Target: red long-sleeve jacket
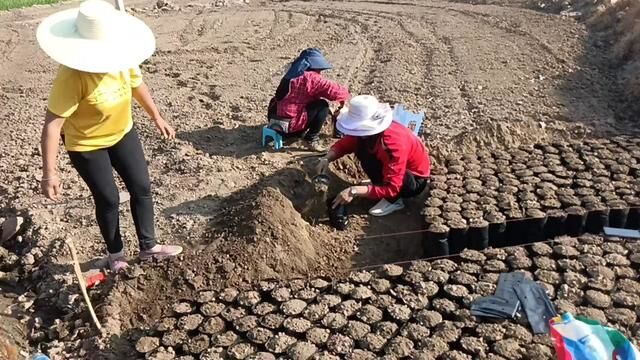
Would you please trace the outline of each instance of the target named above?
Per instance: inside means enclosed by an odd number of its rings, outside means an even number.
[[[419,138],[403,125],[394,121],[388,129],[383,132],[372,152],[383,165],[383,184],[368,185],[368,197],[375,200],[396,197],[400,192],[403,183],[405,172],[408,171],[417,176],[426,178],[430,176],[430,160],[427,149]],[[338,158],[357,151],[359,142],[357,137],[351,136],[345,136],[333,145],[331,149]]]
[[[306,71],[303,75],[291,80],[290,83],[289,93],[281,100],[277,102],[277,115],[282,118],[291,119],[289,126],[289,132],[294,133],[299,132],[305,129],[307,122],[307,117],[306,106],[313,101],[323,98],[330,101],[342,102],[348,100],[350,96],[348,89],[335,82],[329,80],[323,77],[320,73],[313,71]]]

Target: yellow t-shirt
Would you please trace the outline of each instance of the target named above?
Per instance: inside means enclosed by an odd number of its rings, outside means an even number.
[[[114,73],[89,73],[76,70],[60,65],[58,72],[49,96],[48,105],[49,111],[66,119],[63,126],[63,131],[65,138],[65,146],[68,151],[77,151],[82,152],[95,150],[112,146],[122,139],[126,133],[130,131],[133,125],[132,116],[132,89],[141,85],[142,81],[141,71],[138,67],[125,71]]]

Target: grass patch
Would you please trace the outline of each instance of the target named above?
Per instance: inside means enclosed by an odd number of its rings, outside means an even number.
[[[42,5],[56,3],[62,0],[0,0],[0,11],[28,7],[34,5]]]

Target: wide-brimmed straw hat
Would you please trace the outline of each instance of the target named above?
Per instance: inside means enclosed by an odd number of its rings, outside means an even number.
[[[88,0],[81,3],[80,7],[59,12],[45,18],[38,28],[37,33],[37,39],[40,46],[45,53],[58,63],[77,70],[94,73],[105,73],[121,71],[137,66],[152,55],[155,49],[155,38],[150,28],[140,20],[122,11],[117,10],[110,4],[102,0]]]
[[[352,98],[349,103],[348,107],[343,108],[337,118],[336,128],[343,134],[360,137],[378,134],[386,130],[391,124],[393,120],[392,114],[392,110],[388,104],[379,102],[374,96],[368,95],[359,95]]]

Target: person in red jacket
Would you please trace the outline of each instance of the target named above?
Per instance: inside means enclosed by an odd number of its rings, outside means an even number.
[[[325,59],[319,49],[310,48],[305,50],[294,60],[289,69],[282,79],[276,91],[275,96],[271,99],[268,110],[269,126],[283,134],[304,135],[304,139],[308,142],[310,148],[317,151],[322,150],[318,141],[320,132],[329,114],[329,101],[343,103],[350,98],[348,89],[337,83],[326,79],[321,75],[321,71],[332,68],[331,64]]]
[[[325,173],[329,163],[351,153],[355,154],[365,172],[371,181],[371,185],[361,186],[352,186],[340,192],[334,200],[333,206],[348,204],[356,197],[365,197],[380,201],[368,212],[375,216],[383,216],[404,208],[403,198],[416,197],[428,187],[431,167],[428,152],[421,140],[409,129],[392,119],[392,110],[388,104],[379,103],[375,96],[361,95],[352,98],[348,107],[342,110],[337,119],[337,129],[345,136],[333,145],[325,157],[321,159],[317,170],[321,173]]]

